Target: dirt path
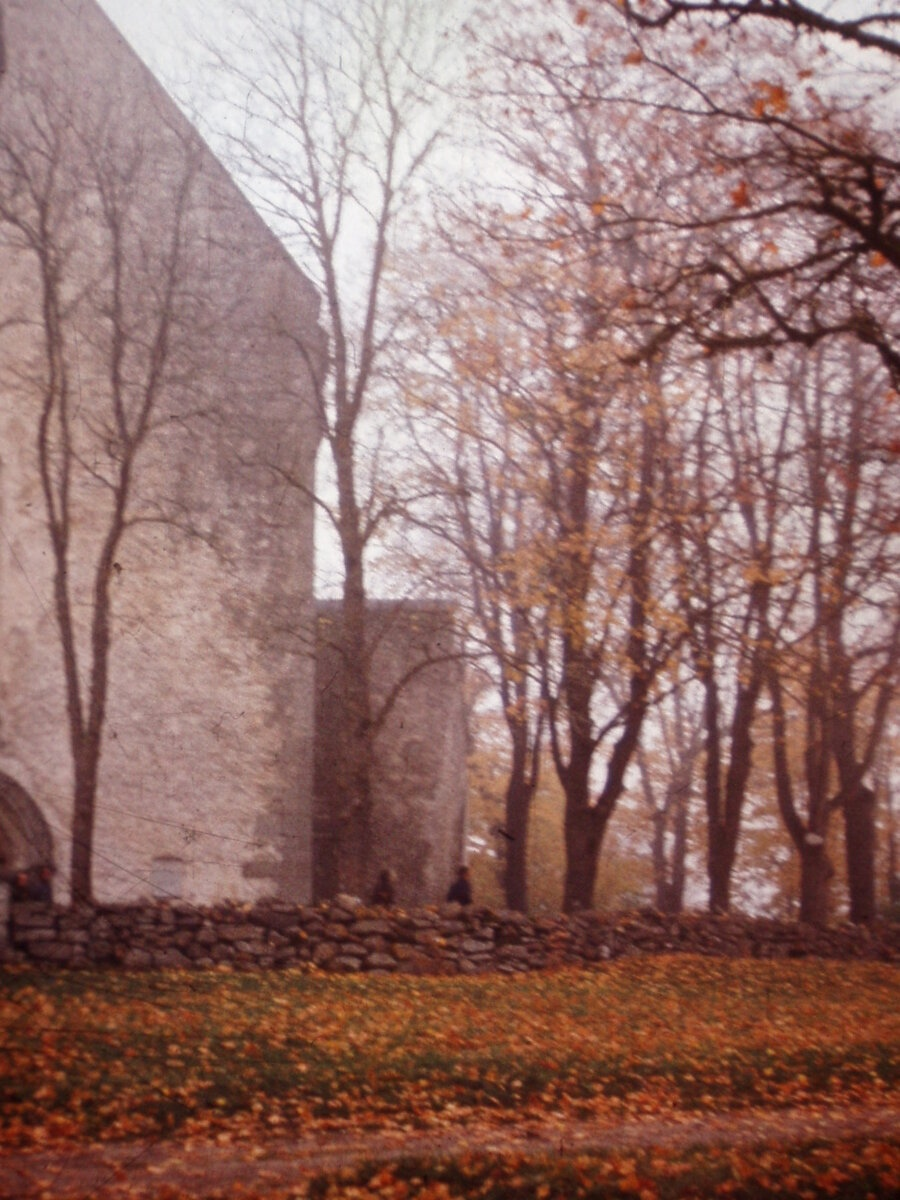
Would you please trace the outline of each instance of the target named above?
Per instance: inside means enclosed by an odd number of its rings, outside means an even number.
[[[60,1152],[25,1152],[0,1155],[0,1196],[5,1200],[51,1200],[88,1196],[96,1200],[122,1200],[150,1195],[167,1184],[190,1193],[240,1185],[257,1189],[287,1187],[310,1175],[371,1162],[384,1164],[405,1157],[442,1158],[464,1153],[572,1156],[582,1152],[655,1146],[673,1148],[701,1145],[788,1144],[814,1138],[834,1140],[851,1137],[900,1138],[900,1108],[849,1107],[658,1118],[615,1124],[529,1121],[509,1127],[474,1125],[439,1130],[325,1133],[298,1140],[275,1140],[257,1145],[180,1143],[175,1141],[111,1144]]]

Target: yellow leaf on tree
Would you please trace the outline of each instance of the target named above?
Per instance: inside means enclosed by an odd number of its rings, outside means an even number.
[[[782,114],[787,111],[789,102],[789,94],[786,88],[781,84],[775,84],[765,81],[761,81],[755,85],[757,97],[752,106],[753,114],[759,118],[767,114]]]
[[[731,191],[731,198],[732,204],[736,207],[746,207],[749,203],[749,190],[747,182],[743,180]]]

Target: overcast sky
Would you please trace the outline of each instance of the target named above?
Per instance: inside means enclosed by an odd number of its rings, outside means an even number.
[[[178,18],[176,14],[180,8],[190,8],[190,0],[99,0],[100,5],[114,21],[142,57],[149,58],[177,43]]]
[[[203,14],[212,8],[224,14],[235,6],[228,0],[96,0],[99,5],[113,21],[129,42],[165,85],[175,90],[182,99],[191,94],[191,75],[190,68],[191,48],[197,46],[197,32],[203,29]],[[221,19],[217,17],[216,27],[220,27]]]

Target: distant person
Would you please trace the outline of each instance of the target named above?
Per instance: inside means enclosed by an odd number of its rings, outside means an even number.
[[[371,896],[371,905],[376,906],[391,907],[395,902],[395,892],[392,872],[386,869],[380,872]]]
[[[52,903],[53,899],[53,879],[54,869],[48,865],[42,865],[33,876],[30,887],[30,899],[44,903]]]
[[[31,888],[29,872],[25,870],[21,870],[15,873],[11,885],[11,900],[15,903],[27,901],[31,898],[30,892]]]
[[[457,877],[447,893],[447,902],[453,902],[463,905],[468,905],[472,903],[472,891],[468,867],[463,865],[458,868]]]

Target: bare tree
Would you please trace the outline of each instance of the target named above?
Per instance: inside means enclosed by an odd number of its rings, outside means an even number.
[[[651,724],[655,736],[645,737],[637,752],[644,806],[650,817],[650,846],[656,906],[661,913],[680,913],[684,906],[691,827],[691,802],[696,793],[703,746],[702,709],[693,702],[687,676],[680,669],[672,681],[670,691],[653,710]]]
[[[638,27],[646,29],[661,29],[675,22],[699,17],[715,21],[720,29],[728,30],[743,21],[756,19],[782,25],[795,33],[813,33],[830,35],[861,48],[878,50],[895,57],[900,57],[900,39],[897,35],[900,17],[896,11],[872,1],[863,12],[856,5],[853,12],[831,11],[796,0],[654,0],[653,4],[637,3],[633,0],[615,0],[617,4]]]
[[[544,517],[531,489],[532,439],[509,414],[527,410],[532,401],[526,363],[530,330],[500,318],[500,294],[480,270],[466,269],[461,230],[451,245],[426,257],[432,271],[419,299],[415,343],[404,347],[408,388],[415,398],[409,411],[411,443],[417,448],[410,472],[419,493],[411,514],[419,530],[418,553],[428,556],[441,591],[456,595],[468,618],[468,637],[473,664],[486,672],[499,703],[508,738],[509,758],[501,833],[504,896],[510,909],[526,911],[530,809],[539,783],[545,715],[540,696],[538,641],[545,601],[533,589],[532,555]],[[422,324],[431,329],[426,339]]]
[[[732,873],[739,841],[742,813],[753,760],[753,732],[775,625],[771,612],[777,539],[785,513],[784,474],[790,424],[786,416],[764,403],[763,385],[754,376],[753,362],[706,364],[705,379],[694,378],[697,400],[683,408],[670,436],[682,453],[668,457],[665,501],[670,510],[669,526],[677,567],[677,591],[695,675],[704,692],[704,793],[707,821],[707,845],[710,909],[715,912],[729,911]]]
[[[790,403],[797,417],[799,438],[792,519],[793,553],[801,565],[785,624],[792,637],[780,640],[767,668],[772,705],[774,763],[779,806],[801,863],[801,917],[818,923],[827,919],[832,868],[827,855],[827,829],[834,813],[843,815],[851,919],[864,924],[875,918],[875,795],[870,782],[895,690],[900,659],[900,617],[896,601],[898,558],[894,518],[899,490],[894,466],[879,450],[889,418],[879,404],[880,374],[851,342],[793,367]]]
[[[388,389],[379,366],[397,319],[387,300],[392,246],[402,235],[404,214],[419,204],[421,174],[440,134],[439,80],[446,48],[441,36],[443,17],[412,0],[281,0],[264,8],[246,3],[237,10],[234,45],[214,51],[228,118],[228,154],[260,207],[322,291],[330,354],[326,369],[314,369],[319,421],[330,452],[331,473],[315,499],[337,539],[342,570],[340,615],[333,625],[333,645],[342,667],[334,685],[342,697],[343,718],[339,748],[318,786],[326,789],[328,807],[345,843],[357,849],[345,859],[358,865],[352,876],[333,883],[361,893],[368,886],[372,790],[371,767],[377,716],[373,711],[371,667],[374,648],[366,618],[367,575],[372,545],[403,508],[398,495],[385,479],[391,454],[379,402]],[[303,487],[303,482],[283,472],[286,482]]]

